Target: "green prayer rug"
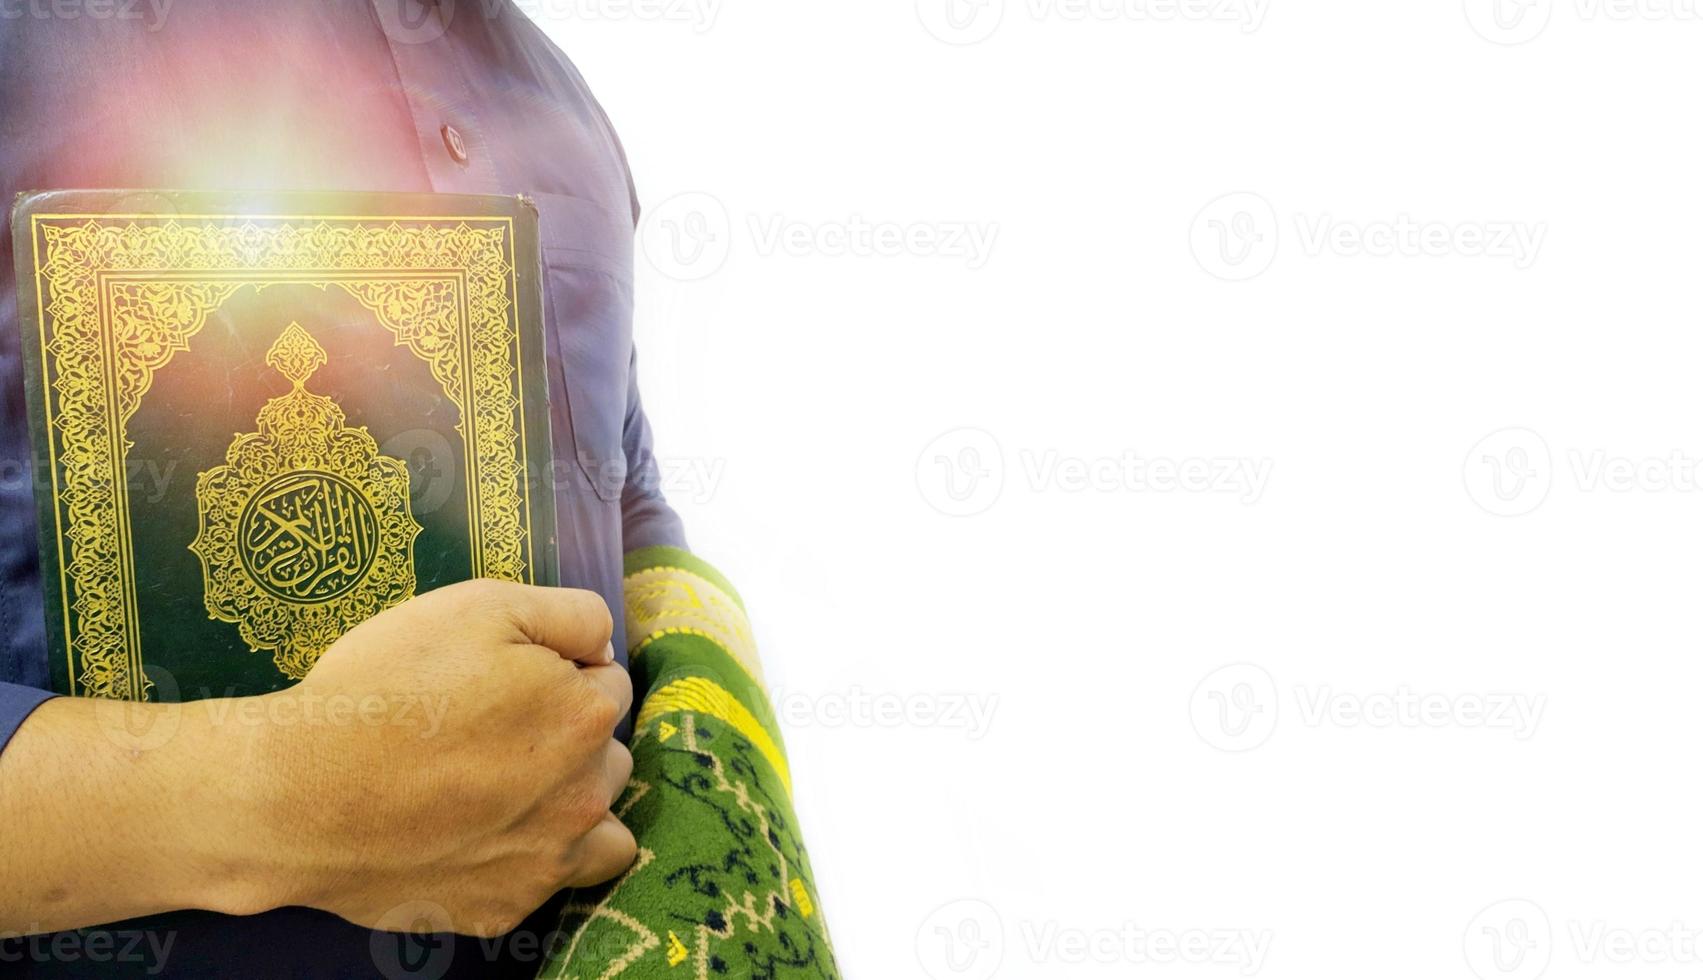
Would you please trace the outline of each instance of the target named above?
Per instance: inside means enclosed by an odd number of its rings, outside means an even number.
[[[562,911],[558,942],[540,976],[554,980],[717,980],[799,980],[840,977],[791,801],[791,776],[742,603],[730,584],[708,564],[680,549],[651,547],[627,556],[624,599],[634,685],[642,701],[632,742],[634,774],[614,810],[638,839],[638,859],[626,873],[604,886],[571,892]]]

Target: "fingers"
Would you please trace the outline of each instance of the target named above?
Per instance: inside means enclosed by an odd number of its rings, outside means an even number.
[[[587,665],[612,664],[614,657],[610,644],[613,623],[609,609],[599,594],[584,590],[506,584],[504,596],[516,625],[531,643],[552,649],[565,659]]]
[[[585,667],[577,671],[577,675],[614,703],[617,710],[615,716],[617,724],[626,717],[631,708],[634,696],[631,678],[627,670],[619,665],[606,665]]]
[[[566,887],[586,887],[610,880],[628,869],[636,856],[637,846],[633,834],[610,813],[591,831],[574,844],[569,858],[574,869],[563,883]]]
[[[634,763],[631,753],[626,746],[617,741],[611,740],[604,762],[606,785],[611,806],[621,795],[627,786],[632,774]]]

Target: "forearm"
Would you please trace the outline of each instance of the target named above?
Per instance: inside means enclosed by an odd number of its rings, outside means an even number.
[[[243,853],[248,764],[257,733],[251,726],[215,723],[234,715],[180,705],[115,703],[83,698],[57,698],[42,705],[23,723],[0,759],[0,933],[35,933],[80,927],[181,908],[241,912],[268,905],[262,855]]]
[[[190,907],[243,916],[289,905],[316,908],[373,929],[415,928],[420,922],[403,914],[420,901],[440,906],[457,933],[500,936],[561,888],[606,880],[633,861],[633,839],[607,812],[625,777],[627,752],[611,738],[633,695],[626,673],[612,663],[610,613],[601,598],[588,592],[480,580],[437,588],[369,618],[337,640],[299,684],[267,695],[169,705],[59,698],[35,710],[0,756],[0,934],[55,931]]]

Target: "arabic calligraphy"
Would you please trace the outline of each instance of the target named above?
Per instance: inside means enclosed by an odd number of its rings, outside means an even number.
[[[367,428],[347,426],[342,408],[331,398],[306,389],[307,380],[327,361],[325,351],[305,329],[292,322],[267,351],[266,363],[292,381],[292,391],[268,401],[258,414],[258,431],[237,436],[226,451],[226,463],[199,474],[196,491],[200,512],[200,532],[189,548],[202,558],[206,607],[211,618],[233,623],[253,650],[272,650],[275,665],[289,678],[303,678],[324,650],[356,624],[414,594],[413,542],[422,529],[410,513],[408,468],[402,460],[382,455]]]
[[[238,552],[257,585],[283,599],[298,602],[322,602],[338,597],[353,587],[372,564],[377,540],[377,521],[371,507],[351,483],[328,473],[308,471],[283,474],[269,482],[248,502],[240,519]]]

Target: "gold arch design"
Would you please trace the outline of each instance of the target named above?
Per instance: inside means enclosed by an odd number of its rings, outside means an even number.
[[[307,388],[307,382],[328,356],[310,333],[293,321],[269,348],[265,362],[293,383],[290,392],[268,401],[258,414],[256,431],[237,435],[227,450],[225,462],[198,474],[199,534],[188,547],[201,560],[205,606],[211,617],[234,624],[251,650],[271,652],[276,667],[288,678],[302,680],[326,649],[351,627],[412,596],[417,588],[412,544],[422,529],[411,514],[407,463],[382,454],[366,427],[349,427],[338,403]]]

